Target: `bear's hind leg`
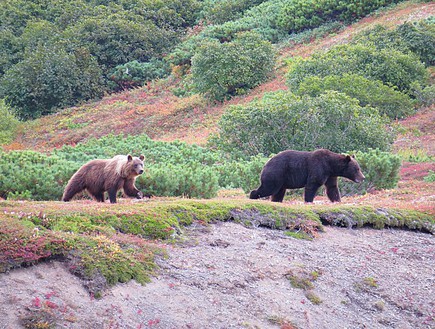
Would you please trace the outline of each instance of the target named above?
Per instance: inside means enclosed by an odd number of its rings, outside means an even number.
[[[255,199],[264,198],[278,193],[281,191],[282,185],[278,185],[269,183],[270,184],[263,184],[263,182],[257,190],[255,190],[251,191],[250,195],[250,199]]]
[[[67,185],[65,189],[61,200],[65,202],[67,202],[71,200],[74,196],[84,190],[84,188],[81,183],[75,180],[73,178]]]
[[[94,195],[93,195],[96,201],[99,202],[104,202],[105,200],[104,196],[104,192],[100,192],[102,193],[98,193]]]
[[[284,198],[286,192],[286,188],[284,187],[282,187],[278,192],[272,195],[271,200],[271,201],[276,202],[282,202]]]
[[[267,197],[272,195],[275,194],[278,189],[274,186],[270,184],[264,184],[262,183],[258,189],[254,190],[252,190],[250,195],[249,196],[250,199],[258,199]]]
[[[340,191],[339,193],[337,177],[329,177],[325,184],[326,189],[326,193],[331,202],[341,202]]]

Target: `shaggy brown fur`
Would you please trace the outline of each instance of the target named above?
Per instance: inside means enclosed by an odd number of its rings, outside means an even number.
[[[92,160],[85,164],[72,176],[67,185],[63,194],[62,201],[70,201],[76,194],[85,190],[97,201],[104,202],[104,192],[108,192],[109,198],[111,203],[116,203],[116,195],[121,188],[127,196],[139,198],[143,198],[142,192],[137,189],[134,184],[137,176],[143,173],[144,165],[144,156],[136,157],[122,155],[118,155],[110,159],[100,159]]]

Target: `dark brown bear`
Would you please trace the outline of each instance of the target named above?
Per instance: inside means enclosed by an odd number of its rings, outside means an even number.
[[[104,192],[108,192],[109,198],[111,203],[116,203],[116,195],[121,188],[127,196],[134,197],[139,199],[143,198],[142,192],[137,189],[134,184],[137,176],[143,173],[144,169],[144,156],[136,157],[122,155],[118,155],[110,159],[98,159],[90,161],[82,166],[70,179],[65,189],[62,199],[64,201],[69,201],[78,193],[85,190],[97,201],[104,202]]]
[[[325,149],[321,149],[311,152],[297,151],[289,150],[281,152],[269,160],[264,167],[261,173],[260,179],[261,183],[260,187],[256,190],[251,191],[250,198],[255,199],[271,196],[271,200],[277,202],[282,202],[287,189],[305,188],[304,195],[305,202],[312,202],[320,186],[325,185],[328,198],[333,202],[341,202],[338,186],[337,177],[339,176],[347,178],[357,183],[362,182],[365,178],[361,171],[360,167],[354,157],[338,154]]]

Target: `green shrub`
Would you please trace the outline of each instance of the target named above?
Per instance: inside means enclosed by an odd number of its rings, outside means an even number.
[[[15,135],[17,127],[19,123],[18,119],[14,115],[6,104],[4,100],[0,99],[0,117],[2,118],[0,122],[0,145],[8,143],[12,141]]]
[[[425,178],[424,176],[424,181],[427,182],[435,182],[435,172],[431,170],[429,170],[429,172],[427,176]]]
[[[111,80],[118,86],[114,89],[120,90],[129,89],[136,87],[141,86],[147,81],[150,81],[158,78],[162,78],[166,76],[170,73],[169,68],[166,63],[160,60],[154,58],[149,62],[142,63],[135,61],[130,62],[120,65],[116,66],[109,75]]]
[[[287,76],[287,83],[292,90],[297,90],[301,82],[310,76],[318,76],[322,78],[330,75],[357,74],[368,79],[381,81],[383,84],[397,87],[401,91],[409,91],[411,84],[416,81],[424,85],[427,78],[428,74],[423,64],[415,54],[406,54],[394,49],[383,49],[379,50],[372,45],[364,45],[356,44],[354,45],[342,45],[334,47],[327,52],[316,54],[305,60],[299,60],[292,64]]]
[[[174,31],[169,31],[158,28],[153,22],[144,20],[141,16],[127,13],[129,12],[121,11],[115,14],[108,14],[82,18],[75,24],[68,27],[64,33],[64,37],[70,40],[73,48],[87,48],[96,58],[99,64],[106,72],[118,66],[134,60],[141,62],[146,62],[151,60],[151,58],[160,56],[174,44],[176,36]]]
[[[332,75],[321,78],[317,76],[309,76],[301,82],[296,93],[302,95],[307,94],[313,97],[318,96],[328,90],[333,90],[344,93],[353,98],[358,99],[360,106],[371,106],[377,108],[381,115],[385,115],[392,119],[402,118],[412,114],[414,109],[413,104],[409,96],[383,84],[379,81],[367,79],[357,74],[345,74],[341,76]]]
[[[189,165],[162,164],[149,166],[144,174],[137,179],[137,187],[147,194],[161,196],[182,196],[190,198],[211,198],[216,196],[219,188],[218,181],[218,176],[215,170],[211,167],[204,167],[198,164],[193,163]]]
[[[312,150],[318,148],[326,148],[336,152],[344,152],[349,149],[367,150],[371,148],[389,149],[394,138],[394,134],[385,128],[386,120],[382,118],[374,108],[358,106],[358,101],[344,94],[330,91],[317,97],[306,96],[302,97],[286,92],[267,93],[262,100],[253,102],[244,106],[230,106],[219,121],[219,135],[212,138],[210,142],[225,152],[238,152],[250,156],[259,154],[268,155],[287,149],[304,150]]]
[[[418,55],[421,61],[425,63],[426,66],[434,65],[435,61],[435,21],[432,17],[428,19],[411,23],[407,22],[399,26],[393,30],[388,29],[382,25],[378,25],[372,29],[359,33],[352,41],[353,43],[368,44],[372,44],[378,49],[395,49],[404,52],[412,52]]]
[[[233,41],[224,43],[213,41],[207,42],[199,48],[197,53],[193,56],[191,69],[193,81],[198,92],[207,94],[213,99],[221,101],[228,97],[239,94],[243,94],[249,89],[254,87],[264,81],[274,66],[274,52],[270,43],[261,39],[256,33],[248,32],[239,34]]]
[[[340,21],[351,22],[366,15],[383,6],[393,3],[400,2],[392,0],[368,1],[360,1],[354,0],[346,1],[324,0],[295,0],[291,1],[287,1],[278,17],[278,26],[289,32],[295,32],[310,28],[316,27],[326,22],[335,20]]]
[[[417,82],[416,82],[411,85],[411,92],[414,97],[419,105],[428,107],[434,104],[435,104],[435,84],[433,84],[423,87]]]
[[[397,33],[408,47],[412,51],[417,54],[420,58],[426,65],[426,66],[435,65],[435,20],[433,16],[429,19],[413,23],[405,23],[401,25],[397,28]]]
[[[228,21],[232,21],[242,17],[246,10],[263,2],[266,0],[222,0],[218,1],[212,0],[205,0],[202,6],[202,10],[200,14],[200,18],[204,19],[211,24],[222,24]]]
[[[217,165],[217,170],[219,174],[219,186],[222,188],[242,188],[246,194],[258,186],[260,173],[268,159],[260,155],[251,157],[247,160],[240,159],[232,161],[228,161]]]

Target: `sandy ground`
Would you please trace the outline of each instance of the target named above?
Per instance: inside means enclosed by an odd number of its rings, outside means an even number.
[[[236,223],[217,223],[208,227],[198,226],[190,228],[189,237],[182,245],[168,246],[168,258],[159,260],[160,270],[150,283],[142,286],[134,282],[119,284],[112,288],[99,300],[90,297],[81,284],[80,279],[70,274],[60,262],[52,262],[0,275],[0,328],[21,328],[20,319],[45,315],[58,328],[308,328],[411,328],[435,328],[435,237],[429,234],[396,230],[351,229],[329,227],[314,241],[300,240],[284,236],[282,232],[261,228],[246,228]],[[320,299],[321,304],[313,304],[307,297],[307,291],[292,286],[289,279],[290,273],[300,277],[314,272],[319,275],[309,292]]]

